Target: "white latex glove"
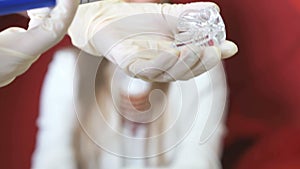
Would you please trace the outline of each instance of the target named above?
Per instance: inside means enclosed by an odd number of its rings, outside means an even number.
[[[186,4],[179,4],[175,5],[169,4],[139,3],[128,3],[115,0],[110,0],[81,5],[78,10],[74,20],[70,27],[69,31],[73,44],[88,53],[93,55],[105,57],[125,70],[129,75],[139,77],[143,79],[151,81],[166,82],[176,80],[187,80],[198,75],[215,66],[223,58],[227,58],[233,55],[237,52],[237,46],[230,41],[226,41],[218,47],[208,47],[202,48],[191,45],[178,48],[172,47],[174,34],[178,33],[177,26],[177,20],[179,15],[184,11],[191,9],[200,9],[213,6],[217,8],[216,4],[208,2],[202,2]]]
[[[66,49],[56,53],[54,59],[51,63],[43,85],[41,96],[41,105],[38,123],[39,130],[37,136],[36,147],[33,156],[31,169],[76,169],[76,162],[73,144],[74,140],[73,136],[77,123],[76,115],[73,104],[73,77],[77,52],[77,50]]]
[[[49,8],[45,8],[33,10],[28,12],[30,19],[29,27],[28,30],[23,30],[25,29],[15,27],[9,28],[5,30],[0,33],[0,87],[6,85],[15,79],[19,75],[25,72],[31,65],[42,53],[46,51],[57,43],[63,38],[66,33],[69,26],[74,16],[79,2],[76,0],[57,0],[57,6],[50,10]]]

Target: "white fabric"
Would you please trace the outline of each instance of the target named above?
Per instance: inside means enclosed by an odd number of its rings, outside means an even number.
[[[237,52],[237,46],[232,42],[226,41],[218,47],[207,47],[205,48],[189,45],[177,48],[173,46],[174,35],[178,32],[176,23],[180,14],[186,10],[193,9],[200,9],[213,6],[218,9],[216,4],[209,2],[201,2],[186,4],[166,4],[144,3],[128,3],[117,0],[104,1],[81,5],[70,27],[69,31],[73,44],[79,48],[90,54],[101,57],[103,56],[120,67],[131,76],[135,76],[149,81],[162,82],[166,82],[178,80],[187,80],[205,72],[218,64],[222,58],[229,58]]]
[[[75,14],[78,5],[78,1],[74,0],[58,0],[55,8],[51,10],[47,9],[41,9],[30,11],[29,12],[30,21],[28,31],[21,28],[12,27],[0,32],[0,87],[6,85],[12,81],[17,76],[25,72],[31,65],[34,61],[38,59],[39,55],[46,51],[60,41],[66,33],[69,26]]]
[[[32,169],[76,169],[76,162],[72,144],[73,140],[73,133],[77,122],[73,104],[73,77],[75,65],[75,57],[77,50],[66,49],[56,53],[54,59],[49,66],[49,69],[42,88],[40,112],[38,122],[39,131],[38,131],[36,147],[32,160]]]

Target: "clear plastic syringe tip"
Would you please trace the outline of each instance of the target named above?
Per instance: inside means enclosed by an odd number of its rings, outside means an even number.
[[[177,29],[178,27],[178,32],[175,36],[174,46],[178,47],[191,44],[198,46],[216,46],[223,42],[226,38],[225,25],[223,21],[221,16],[218,11],[215,7],[210,7],[198,10],[196,9],[191,10],[187,10],[181,14],[178,20]]]

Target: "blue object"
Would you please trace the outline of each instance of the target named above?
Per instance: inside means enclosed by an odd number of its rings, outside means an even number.
[[[45,7],[52,7],[56,5],[56,0],[0,0],[0,15],[3,15],[15,13],[31,9]]]

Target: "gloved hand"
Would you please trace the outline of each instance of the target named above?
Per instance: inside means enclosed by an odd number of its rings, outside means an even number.
[[[15,77],[25,72],[31,65],[42,53],[46,51],[60,41],[66,33],[69,26],[75,14],[77,7],[79,3],[77,0],[57,0],[57,6],[52,9],[47,8],[43,8],[29,11],[28,13],[30,20],[28,31],[21,28],[13,27],[0,32],[0,87],[5,85],[13,81]]]
[[[200,9],[212,6],[218,8],[215,3],[205,2],[172,5],[168,4],[140,3],[128,3],[115,0],[104,1],[81,5],[78,10],[74,20],[70,27],[69,31],[73,44],[88,53],[98,56],[103,56],[119,66],[130,75],[135,76],[150,81],[166,82],[176,80],[187,80],[196,76],[208,70],[216,65],[221,59],[230,57],[237,52],[237,47],[234,43],[227,41],[217,47],[213,46],[204,48],[192,45],[185,46],[178,48],[172,46],[174,39],[174,35],[178,33],[177,26],[177,19],[182,12],[191,9]]]

